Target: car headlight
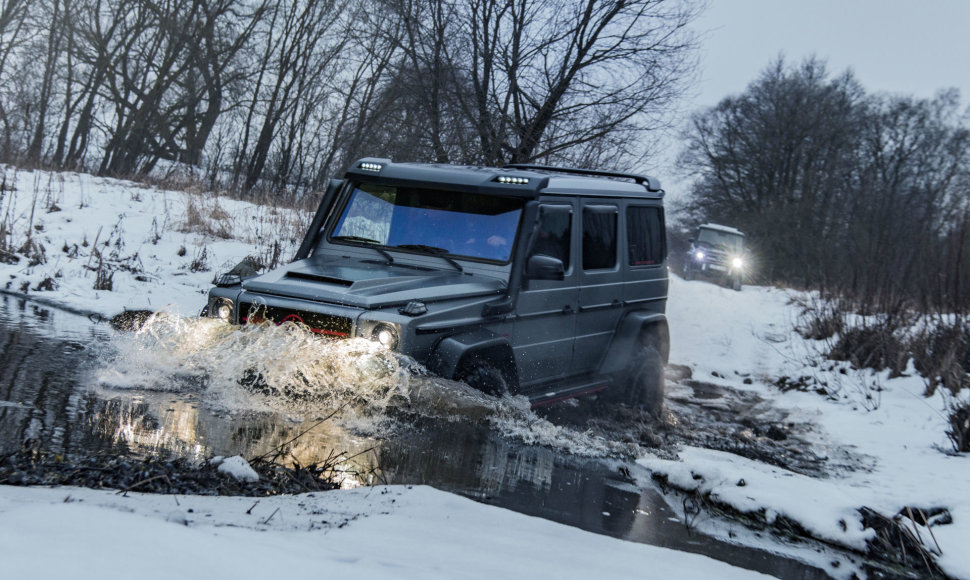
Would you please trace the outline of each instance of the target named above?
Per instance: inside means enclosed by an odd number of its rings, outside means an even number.
[[[700,261],[704,260],[705,256],[705,255],[703,251],[696,251],[694,255],[694,256],[696,260]]]
[[[397,329],[394,325],[386,323],[380,323],[374,327],[371,334],[371,338],[379,343],[386,348],[393,350],[398,347],[400,340],[400,335]]]
[[[221,298],[213,301],[208,310],[208,316],[216,318],[225,321],[230,321],[233,313],[233,303],[230,299]]]
[[[743,267],[743,261],[740,257],[736,257],[732,259],[732,264],[734,268],[739,269]]]

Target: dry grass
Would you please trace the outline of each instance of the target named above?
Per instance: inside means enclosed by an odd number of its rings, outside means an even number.
[[[954,401],[949,406],[949,413],[947,417],[948,427],[946,433],[957,453],[970,453],[970,401]]]
[[[233,239],[233,221],[231,217],[219,204],[217,198],[200,195],[188,196],[186,207],[186,214],[183,224],[179,227],[179,231],[185,233],[194,233],[209,237],[224,239]]]

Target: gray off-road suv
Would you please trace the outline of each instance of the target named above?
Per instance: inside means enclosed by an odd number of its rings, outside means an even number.
[[[523,394],[536,406],[585,395],[660,412],[663,402],[663,369],[670,347],[665,313],[668,283],[662,189],[656,180],[644,176],[603,171],[520,165],[492,168],[403,163],[369,157],[356,162],[341,180],[332,180],[292,264],[252,278],[223,274],[208,296],[207,315],[239,324],[267,321],[301,323],[313,332],[330,338],[365,337],[411,357],[439,376],[462,381],[492,394]]]
[[[688,281],[700,276],[717,279],[737,291],[741,290],[745,277],[747,265],[745,245],[745,234],[733,227],[709,223],[699,226],[697,236],[689,240],[690,246],[684,267],[684,278]]]

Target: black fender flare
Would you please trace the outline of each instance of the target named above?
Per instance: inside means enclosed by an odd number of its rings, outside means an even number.
[[[622,372],[629,368],[630,362],[642,340],[652,342],[659,352],[665,365],[669,357],[669,329],[666,317],[661,313],[646,311],[635,311],[626,315],[620,322],[602,364],[600,372],[606,374]]]
[[[442,339],[436,344],[427,360],[426,366],[428,370],[439,376],[450,379],[454,379],[462,360],[469,355],[478,354],[489,357],[505,374],[511,388],[518,384],[518,374],[515,367],[514,356],[511,346],[507,338],[483,328],[479,328],[471,331],[449,336]]]

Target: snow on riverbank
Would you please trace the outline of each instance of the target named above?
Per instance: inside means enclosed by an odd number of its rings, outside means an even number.
[[[475,502],[427,487],[392,486],[344,490],[299,496],[262,498],[141,495],[75,488],[48,489],[0,487],[0,560],[5,577],[46,579],[138,577],[144,579],[276,578],[353,577],[372,579],[553,578],[585,580],[591,577],[614,578],[655,578],[766,578],[761,574],[732,567],[703,556],[613,539]]]
[[[7,190],[0,192],[0,231],[6,235],[0,242],[0,290],[30,295],[40,300],[108,317],[127,309],[165,309],[185,315],[196,315],[205,303],[205,295],[216,274],[227,271],[248,255],[269,263],[275,251],[284,262],[293,255],[312,216],[293,211],[269,209],[246,202],[154,188],[142,184],[73,173],[31,172],[0,165],[0,174]],[[3,254],[3,245],[12,249],[21,258],[14,262]],[[111,290],[104,289],[106,279],[110,280]]]
[[[907,508],[929,510],[947,508],[954,522],[933,527],[932,536],[923,528],[918,532],[934,552],[937,542],[942,553],[937,560],[946,572],[956,577],[970,578],[970,554],[964,548],[970,538],[970,498],[965,489],[970,477],[970,456],[952,454],[946,435],[945,399],[941,392],[927,399],[922,394],[926,385],[911,366],[903,377],[890,379],[887,372],[860,371],[821,358],[824,344],[804,339],[792,331],[800,311],[791,299],[805,296],[776,288],[747,287],[740,293],[703,282],[687,282],[672,277],[668,310],[671,327],[671,361],[692,367],[694,379],[756,393],[787,413],[790,421],[816,424],[815,432],[804,434],[814,445],[813,452],[824,457],[839,446],[859,459],[853,469],[839,468],[825,478],[809,477],[723,452],[693,448],[682,449],[676,462],[647,454],[638,463],[653,473],[665,476],[675,486],[708,494],[714,500],[749,514],[759,514],[770,523],[780,515],[792,520],[822,539],[860,550],[874,530],[864,529],[859,508],[866,505],[889,518]],[[773,383],[780,377],[811,377],[812,390],[782,392]],[[824,387],[824,396],[814,389]]]
[[[0,488],[0,558],[52,576],[75,560],[100,571],[97,561],[111,549],[107,565],[153,577],[230,575],[257,576],[260,569],[363,573],[365,577],[483,577],[507,576],[622,577],[644,569],[676,577],[749,577],[753,574],[687,554],[621,542],[474,503],[426,488],[343,491],[312,499],[305,497],[262,499],[259,507],[280,507],[278,516],[242,517],[254,500],[119,496],[93,491]],[[673,276],[670,289],[671,362],[692,367],[694,379],[756,394],[784,412],[793,423],[816,426],[801,434],[818,456],[849,454],[855,462],[838,461],[828,477],[812,477],[718,451],[682,448],[677,461],[646,454],[639,462],[643,479],[657,473],[683,489],[696,489],[741,512],[760,514],[767,522],[783,516],[828,541],[858,550],[874,532],[864,528],[858,509],[865,505],[891,517],[904,508],[947,508],[954,522],[932,528],[944,570],[955,577],[970,578],[970,498],[964,489],[970,478],[970,457],[951,455],[945,435],[945,403],[941,394],[925,399],[923,380],[912,370],[899,379],[822,360],[823,346],[793,333],[799,310],[792,300],[803,295],[773,288],[747,287],[739,293],[704,282],[685,282]],[[127,309],[171,309],[190,316],[201,308],[213,276],[251,255],[268,261],[277,252],[285,260],[293,254],[309,216],[295,212],[272,211],[242,202],[201,197],[84,175],[29,172],[0,167],[8,188],[0,193],[0,228],[19,259],[0,254],[0,289],[108,317]],[[782,391],[771,384],[781,377],[808,377],[827,391]],[[111,290],[95,289],[100,276],[111,280]],[[342,529],[331,524],[342,516],[351,522]],[[325,502],[324,515],[311,513],[318,502]],[[318,517],[332,523],[313,532]],[[67,496],[85,501],[61,502]],[[717,535],[716,524],[704,530]]]

